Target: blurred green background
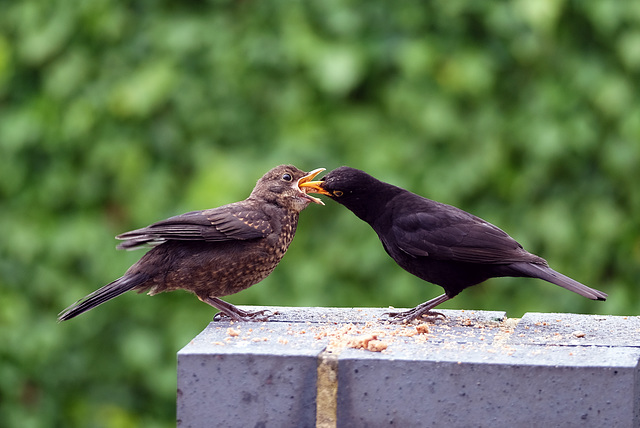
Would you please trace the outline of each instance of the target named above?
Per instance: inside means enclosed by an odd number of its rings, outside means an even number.
[[[467,290],[443,308],[504,310],[514,318],[528,311],[639,315],[640,243],[640,2],[528,0],[497,2],[382,2],[333,0],[313,1],[207,1],[23,0],[2,3],[0,26],[0,422],[3,427],[164,427],[175,426],[176,352],[208,324],[215,311],[187,293],[177,292],[150,297],[128,293],[72,321],[57,325],[55,315],[69,304],[121,275],[143,252],[116,252],[114,235],[187,211],[209,208],[246,198],[259,176],[275,165],[290,162],[303,169],[349,165],[420,194],[468,210],[503,228],[530,250],[546,258],[554,268],[610,295],[606,302],[593,302],[539,280],[503,278]],[[314,205],[302,213],[297,236],[280,266],[262,283],[227,299],[236,304],[315,306],[415,306],[443,291],[404,272],[385,254],[374,233],[349,212],[327,199],[325,207]]]

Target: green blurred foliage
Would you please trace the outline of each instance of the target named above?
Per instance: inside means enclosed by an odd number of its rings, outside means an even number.
[[[245,198],[260,175],[277,164],[292,163],[304,169],[350,165],[425,196],[461,207],[494,222],[562,272],[611,295],[606,303],[593,302],[541,281],[503,278],[469,289],[443,307],[502,310],[519,317],[527,310],[638,315],[640,267],[640,101],[640,2],[588,1],[425,2],[315,1],[203,1],[23,0],[3,3],[0,23],[0,420],[5,427],[166,427],[175,425],[175,353],[205,326],[215,312],[187,293],[176,292],[149,298],[130,293],[70,322],[56,325],[56,314],[72,302],[121,275],[142,253],[114,251],[114,235],[185,211],[209,208]],[[413,306],[442,292],[401,270],[386,255],[372,230],[338,205],[327,200],[327,207],[312,206],[302,213],[298,235],[280,267],[261,284],[228,299],[235,304],[334,306]]]

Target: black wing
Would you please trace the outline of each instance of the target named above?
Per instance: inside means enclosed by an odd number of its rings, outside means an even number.
[[[415,257],[426,256],[438,259],[477,263],[486,263],[490,264],[520,261],[538,261],[538,257],[525,251],[520,244],[499,228],[479,218],[457,208],[447,205],[431,201],[424,211],[414,205],[411,212],[396,213],[390,231],[392,238],[398,248],[404,252]]]
[[[272,229],[267,217],[262,211],[256,211],[237,203],[208,210],[191,212],[169,218],[146,227],[119,235],[115,238],[126,241],[118,245],[117,249],[134,249],[147,245],[157,245],[169,240],[197,240],[211,242],[216,242],[234,240],[245,240],[261,238],[265,237],[271,233]]]

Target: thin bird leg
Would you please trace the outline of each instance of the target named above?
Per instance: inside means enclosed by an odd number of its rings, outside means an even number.
[[[409,322],[415,319],[418,319],[424,316],[433,317],[441,316],[445,319],[445,315],[439,312],[431,311],[431,309],[452,298],[444,294],[419,305],[414,308],[404,312],[390,312],[383,314],[391,318],[391,321],[397,323],[404,323]]]
[[[253,321],[260,322],[268,320],[269,316],[265,314],[271,311],[265,310],[253,312],[248,312],[218,298],[214,297],[198,295],[198,298],[202,301],[221,311],[214,316],[214,320],[221,317],[225,316],[235,321]]]

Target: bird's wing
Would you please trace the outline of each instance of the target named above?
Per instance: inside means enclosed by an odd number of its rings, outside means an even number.
[[[391,233],[399,249],[408,254],[416,257],[427,256],[437,259],[476,263],[501,263],[519,261],[527,261],[536,257],[525,251],[520,244],[499,228],[479,218],[453,207],[444,206],[448,209],[429,212],[411,212],[396,217],[392,224]]]
[[[156,245],[169,240],[192,240],[212,242],[235,240],[245,240],[263,238],[272,232],[271,225],[263,212],[246,209],[242,209],[233,204],[209,210],[191,212],[169,218],[143,228],[121,234],[115,238],[125,240],[116,248],[123,249],[134,249],[146,245]]]

